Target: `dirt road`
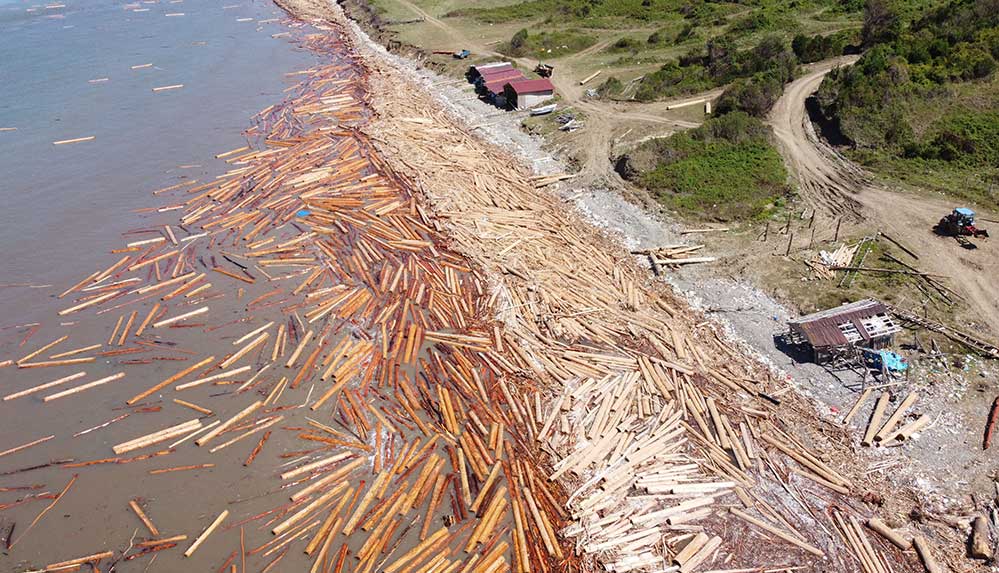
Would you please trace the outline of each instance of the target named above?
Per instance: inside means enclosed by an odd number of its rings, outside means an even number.
[[[781,151],[790,169],[797,176],[800,192],[807,201],[835,216],[846,216],[856,220],[861,220],[860,203],[855,194],[867,181],[863,173],[818,139],[808,118],[804,103],[807,98],[816,91],[827,73],[838,66],[851,64],[857,59],[856,55],[822,62],[815,66],[806,74],[787,86],[784,93],[771,112],[769,121],[773,129]]]
[[[865,224],[888,233],[919,255],[916,265],[923,271],[950,277],[948,284],[962,296],[970,309],[970,317],[978,328],[961,325],[999,339],[999,315],[994,278],[999,270],[999,250],[994,241],[976,241],[980,248],[970,251],[962,249],[953,239],[937,236],[930,230],[939,219],[958,205],[949,199],[930,197],[884,186],[818,138],[807,116],[805,102],[818,88],[826,74],[837,66],[853,64],[857,57],[849,56],[815,65],[807,74],[791,83],[773,109],[769,119],[788,167],[797,179],[801,195],[809,206],[834,217],[845,217],[848,221]]]

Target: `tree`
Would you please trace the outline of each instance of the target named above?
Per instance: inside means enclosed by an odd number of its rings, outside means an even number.
[[[864,22],[862,32],[862,42],[864,47],[871,47],[876,44],[893,42],[899,37],[902,27],[901,20],[894,7],[889,4],[889,0],[867,0],[864,13]]]
[[[523,51],[527,44],[528,38],[528,33],[527,29],[522,29],[514,34],[510,41],[510,52],[515,55],[520,55]]]

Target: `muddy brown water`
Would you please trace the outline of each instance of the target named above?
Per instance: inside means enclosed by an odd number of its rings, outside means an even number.
[[[187,534],[178,547],[114,566],[116,571],[208,571],[217,569],[240,544],[238,521],[285,504],[292,489],[281,489],[280,470],[300,458],[281,458],[276,454],[303,447],[291,432],[274,432],[263,453],[248,468],[242,465],[260,434],[213,454],[188,442],[171,454],[131,463],[68,468],[57,465],[35,469],[31,467],[69,459],[81,462],[114,456],[110,446],[200,416],[170,400],[175,396],[214,409],[216,416],[204,420],[226,419],[244,407],[250,398],[228,401],[218,396],[234,389],[236,384],[205,385],[179,393],[157,393],[129,409],[123,401],[185,368],[208,353],[220,357],[233,351],[232,341],[271,320],[285,320],[277,306],[247,313],[246,303],[274,288],[265,281],[243,286],[246,292],[238,298],[234,281],[210,275],[224,296],[199,303],[211,307],[210,318],[189,320],[184,327],[158,329],[146,339],[163,343],[153,351],[105,358],[89,364],[24,370],[10,366],[0,369],[0,396],[84,371],[88,381],[125,371],[126,378],[45,404],[42,397],[75,384],[0,403],[0,451],[51,435],[55,439],[0,458],[0,488],[39,487],[33,490],[0,492],[0,504],[14,504],[30,495],[59,492],[77,475],[66,495],[29,530],[29,525],[52,500],[43,498],[0,510],[0,536],[13,524],[13,547],[0,553],[0,571],[24,571],[50,563],[104,551],[122,552],[133,541],[152,537],[128,506],[128,500],[137,499],[163,536]],[[149,198],[147,191],[195,176],[207,181],[228,167],[212,155],[240,146],[249,115],[264,105],[277,102],[287,81],[281,73],[315,60],[282,46],[296,56],[252,65],[273,74],[225,73],[212,93],[238,98],[235,106],[185,87],[181,101],[155,101],[159,121],[138,130],[140,141],[100,133],[98,140],[59,150],[59,158],[50,157],[51,140],[62,138],[53,130],[18,129],[19,146],[34,145],[40,158],[25,150],[18,166],[9,154],[3,161],[19,185],[7,191],[3,284],[54,285],[50,287],[6,286],[0,292],[0,360],[16,359],[68,333],[69,339],[38,358],[109,340],[116,316],[136,310],[140,321],[156,299],[98,314],[94,309],[61,317],[55,313],[71,305],[75,294],[60,300],[55,295],[93,271],[108,267],[122,256],[107,251],[154,235],[127,232],[176,222],[176,212],[140,215],[130,211],[171,203],[171,197]],[[234,40],[216,55],[223,61],[253,56],[265,48],[239,41],[244,31],[228,27],[237,15],[229,12],[216,17],[217,33]],[[221,511],[229,509],[231,516],[190,559],[181,553]],[[260,519],[243,527],[247,550],[273,538]],[[311,565],[297,543],[275,570],[306,571]],[[311,390],[309,381],[282,396],[281,406],[304,403]],[[312,412],[305,408],[285,411],[282,426],[304,426]],[[115,104],[134,107],[120,117],[121,127],[149,112],[148,103]],[[149,470],[214,463],[212,468],[151,475]],[[269,382],[296,372],[277,365],[259,379]],[[247,570],[259,570],[277,555],[247,557]],[[157,358],[141,368],[122,367],[120,360]],[[245,6],[257,18],[272,11],[269,4]],[[172,441],[122,455],[128,457],[164,449]],[[76,434],[127,413],[128,417],[74,438]],[[195,5],[207,11],[211,6],[189,2],[181,5],[190,19]],[[295,236],[297,229],[288,225],[278,233],[280,240]],[[67,137],[91,132],[82,127],[67,133]],[[153,4],[161,13],[181,8]],[[201,166],[180,171],[180,161]],[[137,54],[128,62],[150,59]],[[237,97],[255,90],[254,97]],[[31,192],[31,198],[12,196]],[[123,275],[146,277],[140,272]]]

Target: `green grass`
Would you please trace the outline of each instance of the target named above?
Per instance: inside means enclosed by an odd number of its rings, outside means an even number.
[[[735,112],[709,120],[699,128],[665,138],[649,140],[630,154],[630,165],[638,172],[631,174],[634,181],[648,190],[663,204],[683,214],[724,221],[756,219],[768,216],[780,207],[790,193],[783,161],[769,141],[769,129],[760,122],[743,113]]]

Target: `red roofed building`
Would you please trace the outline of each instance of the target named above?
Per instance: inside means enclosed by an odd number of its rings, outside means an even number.
[[[492,62],[494,63],[483,64],[469,67],[468,76],[471,81],[475,81],[481,76],[486,73],[493,72],[499,70],[512,68],[512,64],[508,62]]]
[[[529,80],[528,79],[511,81],[505,86],[506,100],[512,107],[519,109],[529,108],[548,100],[554,97],[554,86],[548,78]]]

